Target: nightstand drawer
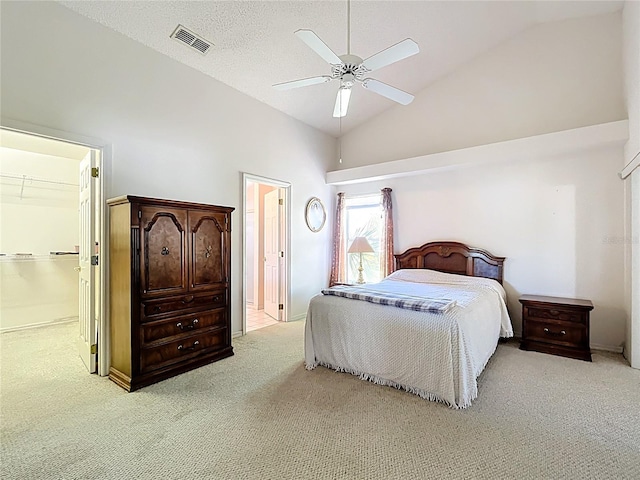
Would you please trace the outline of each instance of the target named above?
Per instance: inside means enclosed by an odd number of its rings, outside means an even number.
[[[552,322],[541,321],[528,318],[524,323],[524,328],[523,337],[528,340],[574,347],[581,347],[588,344],[587,330],[585,327],[568,323],[563,324]]]
[[[586,325],[588,316],[586,312],[577,311],[553,306],[545,306],[539,307],[530,306],[525,308],[524,314],[529,318],[545,320],[556,320],[566,322],[571,322]]]

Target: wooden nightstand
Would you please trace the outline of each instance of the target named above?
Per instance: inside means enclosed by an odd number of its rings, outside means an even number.
[[[522,295],[519,300],[523,306],[522,319],[522,339],[520,348],[524,350],[530,350],[584,360],[591,361],[591,355],[589,341],[589,313],[593,308],[592,302],[587,300],[529,295]]]

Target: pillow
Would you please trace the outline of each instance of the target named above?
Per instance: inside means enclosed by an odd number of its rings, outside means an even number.
[[[466,285],[482,285],[487,286],[495,290],[504,298],[506,298],[506,293],[500,283],[493,279],[481,277],[476,277],[457,274],[446,273],[427,269],[402,269],[394,272],[387,276],[384,280],[402,281],[417,283],[445,284]]]
[[[400,269],[388,275],[385,279],[421,283],[457,282],[462,280],[466,281],[469,277],[462,275],[453,274],[441,272],[435,270],[423,269]]]

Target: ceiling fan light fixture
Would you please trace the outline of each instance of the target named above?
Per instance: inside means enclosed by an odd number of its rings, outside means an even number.
[[[334,109],[333,116],[334,118],[338,118],[346,116],[349,104],[349,101],[351,93],[351,88],[347,87],[341,87],[338,92]]]
[[[342,76],[341,83],[341,87],[344,88],[350,88],[354,85],[356,78],[353,74],[346,74]]]

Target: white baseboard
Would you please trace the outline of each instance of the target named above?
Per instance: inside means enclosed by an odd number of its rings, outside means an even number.
[[[5,333],[10,332],[30,329],[48,326],[55,325],[65,324],[67,323],[78,322],[79,319],[76,315],[71,317],[65,317],[51,321],[47,322],[42,322],[23,325],[19,326],[11,327],[0,328],[0,333]]]
[[[243,332],[241,331],[237,331],[239,332],[233,332],[232,334],[232,338],[234,338],[239,337],[243,335]]]
[[[616,353],[623,353],[623,347],[621,346],[612,346],[596,344],[590,344],[590,348],[593,350],[604,351]]]

